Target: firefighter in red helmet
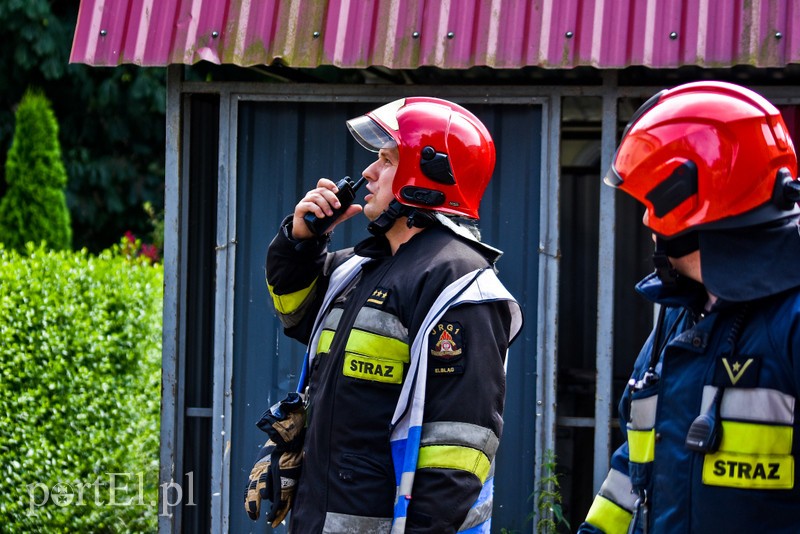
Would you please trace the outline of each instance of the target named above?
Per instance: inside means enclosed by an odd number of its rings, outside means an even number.
[[[520,307],[499,281],[493,268],[501,252],[481,242],[477,230],[479,202],[495,168],[494,142],[484,125],[467,109],[443,99],[411,97],[397,100],[347,122],[348,129],[361,145],[378,156],[362,173],[366,191],[362,202],[348,203],[359,195],[359,184],[321,179],[298,203],[269,246],[266,266],[268,287],[285,333],[307,345],[306,361],[296,393],[269,409],[258,425],[271,436],[252,471],[244,504],[252,519],[258,519],[263,499],[272,501],[266,519],[275,527],[291,508],[290,531],[306,533],[337,532],[487,532],[490,524],[494,458],[502,433],[506,351],[523,324]],[[331,252],[327,248],[329,230],[363,211],[372,236],[353,247]]]
[[[627,532],[797,532],[800,524],[800,488],[796,461],[800,437],[800,420],[795,413],[800,385],[800,243],[796,152],[780,113],[771,103],[750,89],[722,82],[695,82],[657,93],[638,110],[624,132],[605,182],[634,197],[646,207],[643,222],[653,232],[655,272],[637,285],[637,291],[660,307],[656,326],[640,352],[618,409],[626,441],[612,456],[611,469],[579,530],[583,534]]]

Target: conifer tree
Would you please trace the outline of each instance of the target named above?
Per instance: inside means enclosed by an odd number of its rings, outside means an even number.
[[[8,248],[24,252],[27,242],[46,243],[47,248],[54,250],[67,250],[71,248],[72,234],[70,218],[65,195],[67,176],[61,155],[61,149],[58,137],[58,124],[49,101],[41,91],[29,89],[24,95],[15,113],[16,124],[12,145],[7,155],[5,171],[8,188],[0,203],[0,241]]]

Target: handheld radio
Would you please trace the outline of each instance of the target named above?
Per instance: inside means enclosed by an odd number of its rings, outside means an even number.
[[[334,209],[332,215],[321,218],[310,212],[304,215],[304,221],[311,232],[315,235],[319,236],[324,234],[327,230],[346,209],[353,203],[357,189],[361,187],[366,180],[364,176],[360,177],[354,184],[348,175],[342,179],[336,183],[338,191],[336,195],[341,205],[339,209]]]

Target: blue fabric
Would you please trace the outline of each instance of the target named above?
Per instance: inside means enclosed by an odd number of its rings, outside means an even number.
[[[720,301],[703,320],[694,314],[705,297],[691,284],[674,293],[666,292],[658,279],[650,276],[636,287],[641,293],[668,307],[665,317],[665,332],[676,321],[680,321],[670,338],[656,368],[661,379],[652,387],[658,395],[655,429],[657,438],[654,461],[646,467],[629,463],[627,443],[613,453],[611,463],[613,468],[632,478],[648,491],[650,533],[763,532],[800,533],[800,481],[797,457],[794,468],[794,487],[788,490],[733,488],[703,483],[702,473],[705,454],[687,449],[685,441],[691,423],[700,414],[703,388],[714,383],[715,369],[722,357],[729,356],[732,350],[738,355],[760,360],[755,386],[797,398],[800,391],[800,292],[793,290],[749,303],[737,342],[733,345],[729,342],[732,326],[741,307]],[[654,336],[652,332],[637,358],[632,376],[635,381],[642,378],[649,364]],[[620,403],[621,427],[624,433],[630,410],[631,392],[626,388]],[[793,455],[800,449],[800,420],[795,403]],[[598,528],[585,523],[577,531],[584,534],[597,534]],[[643,390],[635,394],[645,396],[654,392]],[[691,309],[681,314],[683,305]],[[634,531],[641,532],[641,525]]]

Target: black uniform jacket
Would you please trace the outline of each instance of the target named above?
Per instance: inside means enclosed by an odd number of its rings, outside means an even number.
[[[327,314],[319,351],[309,372],[309,412],[303,469],[290,524],[293,533],[318,533],[337,519],[379,519],[382,525],[392,517],[396,486],[389,441],[391,420],[408,364],[408,349],[417,335],[428,336],[429,359],[424,422],[467,423],[489,429],[500,439],[505,391],[504,361],[509,342],[508,335],[511,318],[505,303],[468,304],[450,309],[431,332],[417,332],[434,300],[446,286],[468,272],[493,265],[498,252],[456,235],[442,226],[433,226],[416,235],[392,256],[387,239],[374,236],[347,250],[327,253],[325,240],[293,241],[285,225],[269,246],[267,261],[267,281],[274,299],[289,296],[290,305],[280,313],[287,335],[307,344],[332,271],[355,253],[370,258],[354,281],[340,294]],[[475,474],[454,468],[418,468],[405,532],[455,532],[480,492],[481,482]]]

